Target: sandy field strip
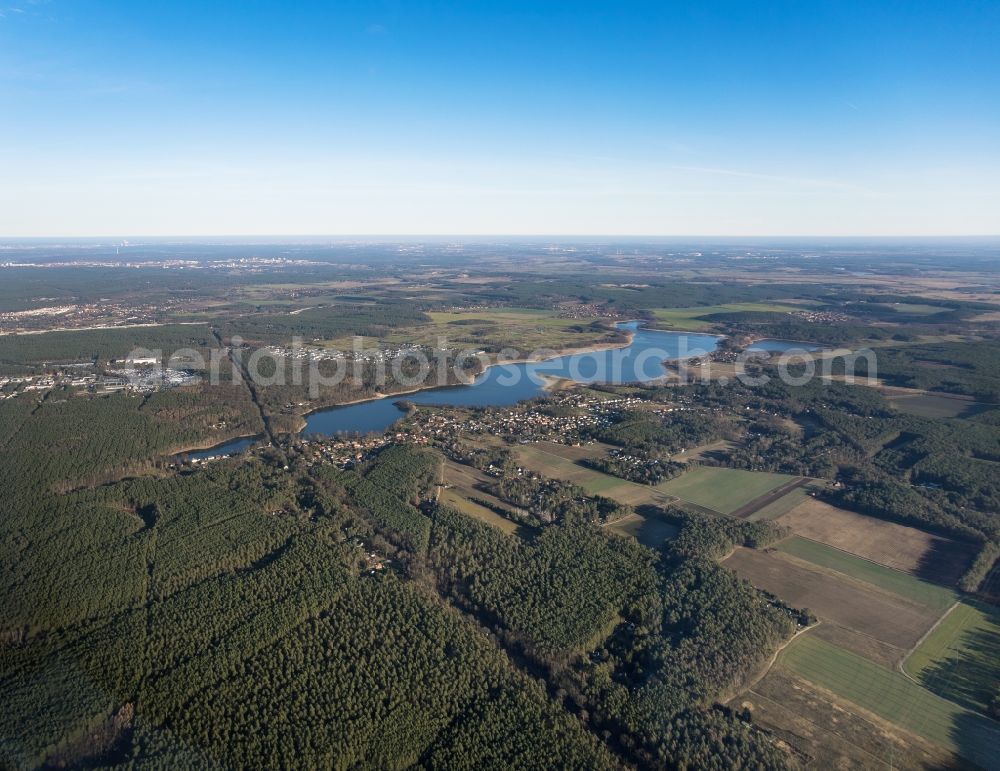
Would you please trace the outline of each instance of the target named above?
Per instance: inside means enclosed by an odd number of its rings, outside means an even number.
[[[972,545],[928,533],[917,529],[844,510],[813,498],[809,498],[775,521],[790,528],[796,535],[825,544],[888,567],[951,586],[957,582],[975,556],[976,548]]]

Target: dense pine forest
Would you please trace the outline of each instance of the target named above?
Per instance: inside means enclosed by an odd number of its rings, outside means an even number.
[[[286,764],[387,767],[451,765],[459,757],[493,765],[543,766],[554,752],[565,767],[614,767],[636,763],[780,764],[781,755],[711,700],[746,675],[795,625],[784,611],[761,606],[756,593],[690,550],[657,551],[603,532],[595,521],[616,514],[599,501],[581,506],[572,487],[537,504],[539,535],[522,543],[432,501],[441,456],[401,445],[350,471],[307,467],[263,454],[159,476],[155,458],[200,438],[196,422],[163,419],[186,409],[180,394],[164,394],[145,401],[123,395],[70,401],[11,399],[0,405],[5,441],[3,518],[5,605],[0,662],[5,756],[24,766],[65,763],[122,767],[282,766]],[[709,627],[698,618],[705,613],[716,619],[718,656],[705,643],[685,653],[687,634]],[[670,672],[688,684],[680,691],[672,684],[643,673]],[[378,553],[388,569],[371,571],[369,553]],[[33,455],[46,431],[54,431],[43,456]],[[84,423],[102,440],[81,445]],[[503,494],[519,500],[530,493],[513,488]],[[148,458],[138,476],[131,465]]]

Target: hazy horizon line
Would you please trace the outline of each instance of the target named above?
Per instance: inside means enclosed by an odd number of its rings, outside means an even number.
[[[680,239],[755,240],[782,239],[835,240],[862,239],[883,240],[1000,240],[1000,233],[928,234],[891,233],[887,234],[813,234],[801,233],[733,234],[688,233],[668,234],[616,233],[528,233],[394,233],[388,234],[354,233],[254,233],[172,234],[109,233],[88,235],[62,235],[58,234],[6,236],[0,233],[0,243],[24,241],[91,241],[103,239],[126,241],[132,239],[179,240],[188,241],[230,239],[262,239],[266,240],[295,239],[351,240],[358,239],[393,241],[402,240],[456,239],[581,239],[676,240]]]

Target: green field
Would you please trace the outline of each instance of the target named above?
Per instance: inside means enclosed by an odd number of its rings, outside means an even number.
[[[727,515],[760,496],[795,478],[788,475],[764,472],[754,472],[736,469],[699,466],[674,479],[659,484],[655,488],[695,504]]]
[[[594,471],[592,476],[589,475],[581,481],[581,485],[588,493],[595,494],[603,494],[615,488],[621,487],[626,480],[622,480],[599,472]],[[579,464],[571,464],[575,466]]]
[[[994,608],[962,602],[957,605],[932,631],[904,663],[905,671],[936,693],[962,705],[988,714],[990,702],[997,692],[997,684],[1000,679],[1000,613]]]
[[[555,311],[525,308],[504,308],[478,311],[446,312],[431,311],[427,313],[431,322],[412,327],[389,330],[380,337],[380,342],[388,344],[416,343],[438,345],[442,339],[459,347],[486,347],[491,346],[512,348],[524,355],[543,349],[559,350],[592,345],[596,342],[607,342],[605,331],[580,331],[580,320],[558,317]],[[343,348],[351,339],[340,339],[335,347]]]
[[[893,303],[891,306],[895,311],[911,315],[932,315],[944,312],[949,309],[944,307],[925,304],[913,303]]]
[[[696,331],[707,329],[711,326],[711,322],[705,321],[701,317],[718,313],[755,312],[787,312],[803,310],[805,306],[799,305],[787,305],[768,303],[755,303],[750,302],[728,304],[713,306],[703,306],[652,310],[654,319],[658,322],[682,329]]]
[[[547,332],[560,332],[572,327],[579,326],[579,321],[567,318],[559,318],[554,311],[548,310],[524,308],[504,308],[485,311],[459,312],[440,312],[432,311],[428,313],[436,330],[442,333],[460,334],[465,330],[480,327],[493,327],[502,332],[526,334]]]
[[[779,663],[794,673],[879,716],[962,756],[985,768],[996,767],[996,747],[1000,745],[1000,725],[937,696],[913,682],[901,673],[889,670],[861,657],[807,634],[799,637],[780,654]]]
[[[535,308],[498,308],[489,310],[473,311],[429,311],[428,314],[435,323],[449,323],[456,321],[480,320],[499,323],[521,323],[571,325],[569,320],[555,318],[554,311]]]
[[[828,568],[873,585],[933,609],[945,610],[957,601],[957,595],[949,589],[917,578],[907,573],[883,566],[821,543],[797,536],[792,536],[779,543],[776,549],[822,567]]]

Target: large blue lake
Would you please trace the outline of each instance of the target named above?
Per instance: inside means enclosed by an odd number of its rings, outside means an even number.
[[[562,356],[538,362],[499,365],[488,368],[470,384],[444,387],[403,395],[396,395],[318,411],[307,417],[303,434],[331,435],[343,432],[383,432],[404,415],[395,403],[402,400],[418,404],[482,407],[511,405],[544,394],[545,376],[566,378],[583,383],[604,382],[617,383],[644,382],[664,376],[663,360],[703,355],[715,349],[720,338],[714,335],[658,331],[642,328],[639,322],[626,322],[618,326],[634,334],[630,345],[618,349]]]
[[[562,356],[538,362],[499,365],[488,368],[470,384],[429,389],[410,394],[398,394],[348,405],[324,409],[307,416],[303,435],[383,432],[404,415],[396,403],[401,400],[418,404],[478,407],[511,405],[544,394],[546,381],[543,376],[567,378],[582,383],[606,382],[615,383],[646,382],[664,376],[662,361],[703,355],[715,349],[720,338],[714,335],[651,330],[642,328],[639,321],[618,324],[633,335],[630,345],[616,349]],[[216,447],[185,454],[192,460],[241,452],[260,438],[250,437],[233,440]],[[748,349],[778,353],[794,349],[816,350],[820,346],[798,341],[767,339],[755,342]]]

